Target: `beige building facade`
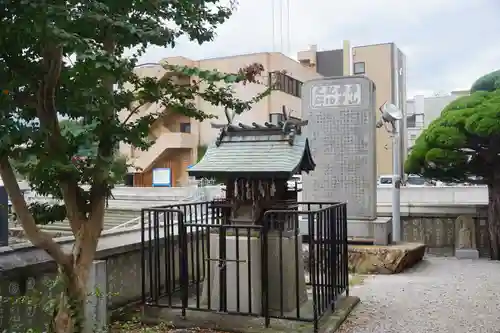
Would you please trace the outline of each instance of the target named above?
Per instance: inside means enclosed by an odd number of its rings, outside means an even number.
[[[197,162],[198,150],[213,143],[219,131],[211,127],[211,122],[222,123],[227,122],[223,109],[199,98],[194,101],[197,108],[218,118],[201,122],[166,110],[164,116],[152,126],[150,137],[155,140],[155,144],[147,151],[142,151],[124,143],[120,147],[120,153],[128,157],[135,167],[140,169],[133,172],[133,186],[151,186],[157,184],[153,179],[158,173],[153,170],[169,169],[170,178],[170,186],[181,186],[187,182],[187,168]],[[192,67],[209,70],[216,69],[221,72],[235,73],[241,68],[254,63],[259,63],[263,65],[265,70],[259,80],[263,84],[235,84],[234,89],[239,99],[248,100],[265,90],[270,75],[276,78],[278,89],[255,105],[251,110],[235,117],[233,123],[243,123],[250,124],[254,122],[262,124],[274,117],[278,117],[284,107],[291,112],[293,116],[301,116],[301,90],[302,82],[322,76],[313,69],[302,65],[296,61],[280,53],[274,52],[267,52],[219,58],[199,60],[193,60],[182,57],[175,57],[163,59],[167,63]],[[181,84],[189,84],[193,78],[183,76],[176,73],[167,73],[160,65],[150,64],[136,69],[139,75],[160,78],[170,74]],[[160,104],[144,105],[137,113],[136,117],[152,112],[158,112],[161,108]],[[121,117],[127,117],[125,112]]]
[[[406,57],[394,43],[389,43],[352,47],[348,41],[344,41],[341,49],[326,51],[318,51],[314,45],[309,49],[298,53],[298,62],[278,52],[267,52],[199,60],[194,60],[183,57],[174,57],[163,59],[167,63],[230,73],[235,73],[241,68],[254,63],[262,64],[265,70],[260,78],[261,84],[235,84],[234,89],[239,99],[248,100],[265,90],[270,75],[277,75],[278,88],[258,103],[249,111],[235,117],[233,123],[261,123],[278,120],[283,107],[292,112],[293,116],[301,117],[301,91],[302,83],[315,78],[349,75],[366,75],[376,84],[376,102],[379,107],[386,102],[396,104],[405,114],[400,125],[401,145],[400,150],[401,162],[401,171],[407,152],[406,110]],[[211,127],[211,122],[227,123],[223,109],[199,98],[194,101],[197,108],[219,118],[200,122],[167,110],[161,110],[162,106],[155,104],[142,106],[135,117],[152,112],[164,111],[164,115],[151,128],[150,136],[156,143],[146,152],[122,143],[119,150],[139,169],[133,172],[133,186],[150,186],[155,185],[153,170],[169,169],[170,186],[181,186],[187,182],[187,168],[198,160],[198,150],[213,143],[219,131]],[[390,135],[382,129],[377,130],[377,175],[392,174],[392,141]],[[137,73],[141,76],[148,76],[160,79],[166,75],[171,76],[181,84],[190,84],[193,78],[165,71],[158,63],[137,67]],[[127,117],[125,112],[121,117]]]
[[[393,103],[401,109],[404,115],[403,119],[400,123],[401,144],[400,149],[400,170],[403,170],[404,161],[407,154],[406,111],[406,57],[398,47],[393,43],[378,44],[352,47],[349,41],[344,41],[341,49],[325,51],[318,51],[316,46],[312,46],[307,50],[298,53],[298,61],[306,67],[312,68],[325,77],[331,77],[349,75],[365,75],[376,84],[376,101],[378,108],[386,102]],[[392,155],[392,138],[383,128],[378,130],[376,135],[377,155],[377,175],[393,174]],[[377,119],[381,115],[377,109]]]

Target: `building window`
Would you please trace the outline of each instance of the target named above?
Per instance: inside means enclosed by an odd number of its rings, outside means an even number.
[[[276,85],[275,89],[300,98],[301,96],[302,82],[284,73],[276,71],[269,73],[269,83],[275,83]]]
[[[353,74],[357,75],[360,74],[365,74],[365,62],[355,62],[353,66]]]
[[[412,115],[407,117],[407,128],[416,128],[416,115],[414,114]]]
[[[277,124],[284,121],[284,117],[282,113],[273,113],[269,114],[269,122],[272,124]]]
[[[180,123],[180,132],[185,133],[191,133],[191,124],[189,123]]]

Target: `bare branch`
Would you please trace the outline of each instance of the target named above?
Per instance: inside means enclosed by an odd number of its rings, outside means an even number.
[[[144,106],[146,104],[139,104],[139,105],[131,110],[129,115],[127,117],[121,124],[121,125],[125,125],[130,119],[132,116],[138,112],[140,108]]]
[[[67,181],[65,182],[60,182],[60,186],[64,202],[65,202],[67,216],[70,222],[70,226],[73,234],[76,238],[78,232],[81,227],[83,222],[86,220],[85,211],[83,207],[84,203],[80,194],[81,189],[76,182]]]

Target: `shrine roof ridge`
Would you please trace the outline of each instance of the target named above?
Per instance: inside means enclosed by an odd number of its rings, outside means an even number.
[[[237,124],[219,124],[213,123],[211,124],[212,128],[223,129],[228,132],[234,132],[257,131],[262,131],[264,135],[268,135],[269,131],[282,131],[285,133],[290,131],[292,127],[296,128],[305,126],[308,124],[308,120],[304,120],[295,117],[291,117],[284,121],[280,121],[276,124],[268,122],[266,122],[262,125],[254,122],[250,125],[245,124],[241,122]]]
[[[302,135],[302,127],[307,125],[309,121],[294,117],[288,117],[286,120],[275,123],[266,122],[262,125],[254,122],[250,125],[245,124],[240,122],[236,125],[231,123],[227,124],[216,124],[212,123],[212,128],[220,129],[220,133],[216,141],[217,148],[222,143],[234,141],[229,138],[241,137],[241,141],[253,141],[262,140],[258,137],[268,137],[263,140],[281,140],[288,141],[290,145],[293,145],[295,137]]]
[[[240,123],[236,125],[231,123],[223,125],[212,124],[212,126],[221,130],[220,134],[214,144],[210,145],[202,159],[195,165],[188,170],[189,176],[200,177],[227,177],[237,175],[244,177],[280,177],[287,180],[294,174],[313,171],[315,167],[307,138],[302,134],[301,127],[306,125],[307,121],[297,118],[289,117],[283,121],[274,124],[266,122],[263,126],[254,122],[251,126]]]

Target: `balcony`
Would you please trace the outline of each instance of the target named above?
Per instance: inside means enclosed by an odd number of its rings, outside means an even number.
[[[190,133],[174,132],[163,132],[156,140],[153,146],[152,146],[146,151],[142,151],[138,149],[134,150],[133,162],[134,166],[143,170],[149,169],[153,164],[157,160],[166,153],[170,149],[191,149],[196,148],[197,144],[196,136]]]

